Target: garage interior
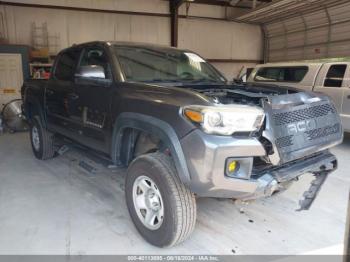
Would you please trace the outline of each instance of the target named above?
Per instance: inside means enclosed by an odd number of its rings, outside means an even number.
[[[32,154],[28,132],[11,132],[4,130],[0,136],[0,255],[48,254],[71,255],[104,254],[214,254],[218,255],[291,254],[343,254],[350,179],[348,173],[350,139],[346,134],[343,143],[332,150],[339,162],[339,168],[328,177],[310,211],[296,212],[298,201],[312,180],[312,176],[304,176],[288,190],[275,197],[258,200],[248,204],[225,199],[202,198],[197,201],[198,216],[196,228],[190,239],[180,245],[167,249],[159,249],[147,243],[138,233],[129,217],[124,196],[124,180],[126,169],[111,167],[109,163],[73,145],[69,145],[66,152],[54,159],[40,162]],[[48,79],[54,58],[61,49],[80,43],[94,40],[142,42],[166,45],[194,51],[210,62],[230,80],[236,78],[250,68],[262,63],[331,58],[345,58],[350,56],[350,2],[342,0],[311,0],[307,1],[267,0],[110,0],[67,0],[63,1],[19,0],[0,1],[0,108],[10,101],[20,98],[20,92],[23,81],[27,79]],[[81,167],[81,160],[95,168],[91,173]]]

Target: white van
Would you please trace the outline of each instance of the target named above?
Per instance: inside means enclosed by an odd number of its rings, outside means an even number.
[[[270,63],[257,65],[250,75],[247,80],[248,83],[257,83],[276,84],[282,86],[287,86],[294,87],[308,91],[322,92],[328,95],[332,98],[341,117],[344,129],[348,132],[350,132],[350,58],[345,61],[335,62],[331,60],[326,61],[322,60],[313,62],[308,61],[302,62]]]

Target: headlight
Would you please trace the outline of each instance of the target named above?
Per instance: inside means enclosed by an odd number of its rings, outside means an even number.
[[[253,132],[259,130],[263,122],[265,116],[264,111],[260,108],[252,106],[240,105],[204,106],[192,106],[187,106],[183,108],[183,115],[193,122],[200,124],[205,133],[211,134],[226,135],[231,135],[238,132]]]

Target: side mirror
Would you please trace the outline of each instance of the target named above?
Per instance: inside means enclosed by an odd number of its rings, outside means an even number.
[[[101,79],[106,79],[106,77],[105,72],[103,67],[98,65],[88,65],[86,66],[82,66],[78,68],[78,72],[75,75],[76,77],[81,78]]]
[[[239,78],[233,78],[233,81],[231,81],[235,84],[242,84],[243,82],[243,80]]]

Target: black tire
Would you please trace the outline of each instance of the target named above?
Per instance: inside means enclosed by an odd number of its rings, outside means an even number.
[[[151,244],[160,247],[169,247],[177,244],[183,241],[191,234],[194,229],[196,220],[196,201],[193,193],[180,181],[171,158],[159,152],[138,156],[130,165],[127,172],[125,187],[126,201],[130,215],[139,233]],[[161,194],[163,202],[164,212],[163,221],[158,229],[151,230],[145,226],[138,216],[133,202],[133,186],[136,179],[141,176],[146,176],[152,179],[155,183]]]
[[[34,154],[37,159],[44,160],[52,158],[55,156],[54,139],[54,138],[53,134],[49,132],[44,128],[42,124],[39,116],[34,116],[31,122],[30,131],[30,137],[32,148]],[[33,137],[33,129],[36,129],[38,134],[39,140],[39,148],[38,146],[34,146]]]

